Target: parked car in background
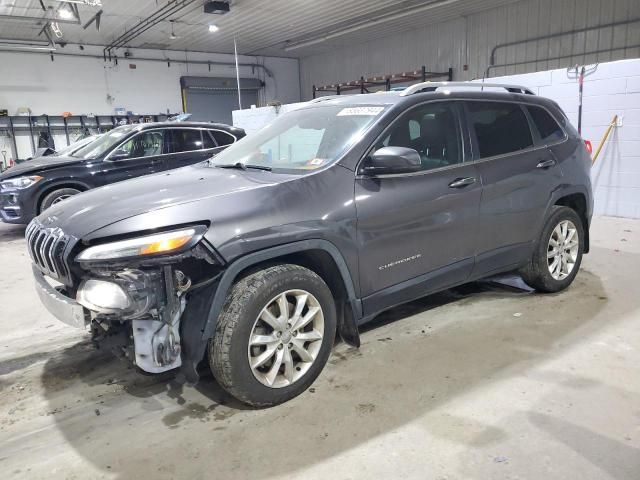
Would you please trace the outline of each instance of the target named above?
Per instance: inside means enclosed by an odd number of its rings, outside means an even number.
[[[524,87],[501,86],[503,93],[478,91],[491,85],[462,84],[475,91],[451,91],[457,85],[425,83],[394,93],[334,97],[285,114],[209,161],[152,178],[143,178],[92,191],[53,207],[30,223],[26,231],[39,296],[50,311],[67,324],[91,328],[95,342],[108,345],[145,372],[156,373],[181,367],[187,379],[196,381],[198,364],[207,356],[212,371],[221,386],[243,402],[266,407],[286,401],[307,389],[327,363],[337,331],[348,344],[359,345],[358,327],[386,309],[444,289],[503,272],[519,271],[526,283],[541,292],[556,292],[568,287],[578,272],[583,254],[589,251],[589,228],[593,204],[590,176],[591,159],[581,138],[555,102],[532,94]],[[52,289],[47,277],[63,285]]]
[[[226,125],[195,122],[162,122],[120,126],[104,134],[99,138],[67,154],[37,158],[10,168],[0,174],[0,216],[3,221],[9,223],[25,224],[50,206],[83,191],[120,181],[184,166],[202,161],[216,154],[245,135],[244,130]]]

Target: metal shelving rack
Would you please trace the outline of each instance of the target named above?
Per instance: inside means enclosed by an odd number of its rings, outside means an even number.
[[[80,115],[66,116],[58,115],[54,116],[46,115],[12,116],[0,116],[0,135],[6,135],[10,139],[12,151],[11,159],[20,160],[16,139],[16,135],[29,135],[31,148],[31,155],[34,155],[37,149],[37,137],[40,132],[46,131],[50,139],[56,134],[64,134],[67,146],[71,143],[70,134],[79,130],[82,134],[87,135],[92,131],[103,133],[124,123],[130,124],[138,123],[165,121],[174,114],[132,115]]]
[[[408,72],[403,72],[396,74],[385,75],[367,78],[362,77],[358,80],[342,83],[320,86],[313,85],[313,98],[315,99],[318,92],[327,92],[339,95],[347,91],[356,90],[360,90],[360,94],[370,93],[369,88],[371,87],[384,86],[386,91],[391,90],[391,85],[393,84],[416,81],[424,82],[429,80],[447,78],[448,82],[453,80],[453,68],[449,68],[447,72],[432,72],[427,70],[425,65],[421,69]]]

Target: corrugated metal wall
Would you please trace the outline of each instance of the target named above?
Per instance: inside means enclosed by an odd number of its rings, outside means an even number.
[[[640,0],[524,0],[519,2],[463,17],[363,43],[347,45],[325,53],[302,58],[300,63],[302,95],[305,100],[312,96],[312,86],[357,80],[362,76],[389,74],[416,69],[425,64],[430,71],[445,71],[450,67],[454,67],[454,79],[463,80],[482,77],[488,65],[492,49],[500,44],[584,28],[640,18]],[[627,25],[604,28],[498,49],[495,58],[495,64],[520,64],[513,66],[490,69],[490,76],[509,75],[619,59],[640,57],[640,21]],[[603,53],[584,55],[595,50]],[[463,65],[468,65],[468,71],[463,70]],[[548,58],[565,57],[552,60]]]

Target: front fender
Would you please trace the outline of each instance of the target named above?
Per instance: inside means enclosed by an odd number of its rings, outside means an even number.
[[[196,367],[204,356],[209,341],[214,335],[218,320],[229,291],[241,273],[252,266],[287,255],[313,250],[322,250],[331,255],[337,266],[343,281],[347,295],[347,300],[340,333],[347,342],[355,346],[359,346],[359,339],[357,327],[357,320],[362,317],[362,308],[360,300],[356,297],[354,283],[343,256],[334,244],[326,240],[318,239],[310,239],[272,247],[246,255],[232,262],[213,284],[189,300],[182,322],[183,327],[182,338],[184,355],[182,368],[187,380],[195,382],[198,378]]]

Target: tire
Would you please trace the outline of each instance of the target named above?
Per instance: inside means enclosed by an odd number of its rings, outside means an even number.
[[[584,226],[580,217],[573,209],[563,206],[554,206],[537,243],[530,262],[519,271],[523,280],[531,287],[541,292],[550,293],[557,292],[565,289],[572,283],[580,268],[584,247]],[[575,233],[566,235],[570,238],[561,250],[565,254],[558,256],[558,247],[554,246],[552,240],[562,239],[562,225],[566,225],[569,230],[574,229]],[[577,236],[577,245],[574,245],[576,234]],[[563,259],[567,261],[563,265]]]
[[[81,191],[73,188],[64,188],[55,190],[47,194],[41,202],[40,207],[39,213],[41,213],[56,203],[76,194],[81,193]]]
[[[283,264],[268,267],[244,277],[235,284],[228,295],[217,325],[213,339],[209,343],[209,363],[214,376],[222,387],[241,402],[257,407],[273,406],[292,399],[307,389],[321,372],[330,355],[336,331],[336,308],[331,291],[322,279],[312,271],[297,265]],[[290,328],[280,317],[285,309],[293,327],[307,323],[298,329]],[[255,345],[249,346],[250,338],[254,339]],[[301,315],[296,315],[299,304]],[[321,329],[320,339],[316,338]],[[283,295],[286,303],[282,302]]]

